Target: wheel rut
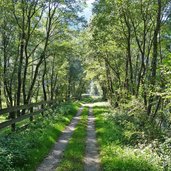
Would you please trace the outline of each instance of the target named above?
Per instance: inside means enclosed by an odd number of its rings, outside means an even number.
[[[51,152],[50,153],[44,160],[37,169],[37,171],[55,171],[55,170],[58,166],[58,165],[62,158],[63,154],[64,151],[75,129],[75,128],[79,121],[81,117],[80,116],[82,112],[83,108],[84,107],[81,107],[74,118],[73,118],[71,122],[62,133],[62,134],[58,140],[55,144]]]
[[[85,163],[84,167],[84,171],[99,171],[101,170],[100,165],[100,163],[98,149],[96,138],[95,125],[95,117],[93,115],[93,110],[91,106],[89,109],[88,123],[87,128],[87,133],[86,148],[86,152],[84,162]]]
[[[76,127],[81,118],[81,114],[83,110],[83,107],[81,107],[74,118],[73,118],[71,122],[62,133],[62,134],[54,146],[52,150],[49,154],[40,165],[37,169],[37,171],[55,171],[58,167],[61,160],[63,156],[63,153]],[[93,111],[92,107],[89,107],[87,129],[86,148],[84,160],[84,171],[101,171],[100,162],[99,156],[97,143],[96,139],[95,124],[95,118],[93,115]]]

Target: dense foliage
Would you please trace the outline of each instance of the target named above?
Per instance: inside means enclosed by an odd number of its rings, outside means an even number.
[[[0,108],[7,106],[8,107],[17,105],[28,104],[28,103],[42,100],[65,99],[69,99],[76,96],[77,92],[81,92],[84,88],[83,73],[84,67],[81,63],[81,53],[78,48],[78,44],[79,29],[84,24],[84,20],[79,14],[84,6],[84,2],[75,0],[67,1],[35,0],[31,1],[25,0],[19,0],[15,1],[11,0],[0,0],[0,13],[1,17],[0,22],[0,98]]]
[[[136,107],[142,105],[138,104],[138,106],[135,100],[127,106],[122,106],[122,108],[113,110],[103,107],[95,107],[94,112],[96,117],[96,121],[97,137],[100,148],[100,152],[101,162],[103,169],[107,171],[113,170],[126,171],[161,171],[165,170],[167,171],[171,169],[170,160],[171,159],[170,146],[171,140],[161,133],[161,131],[152,125],[148,121],[142,125],[142,121],[144,118],[143,111]],[[140,116],[138,112],[142,112]],[[134,111],[129,108],[132,107]]]
[[[104,170],[171,170],[170,162],[171,154],[169,149],[170,145],[171,115],[170,100],[170,82],[171,32],[171,2],[168,0],[142,0],[138,1],[122,0],[99,0],[94,2],[94,16],[89,26],[89,58],[93,64],[88,65],[87,69],[91,72],[91,77],[100,85],[104,99],[108,99],[113,107],[112,111],[103,116],[97,116],[97,130],[101,153],[101,159]]]
[[[169,0],[159,0],[155,1],[151,0],[131,1],[125,0],[98,0],[94,5],[94,16],[90,24],[91,36],[89,41],[91,51],[90,55],[94,57],[94,59],[100,63],[94,62],[95,75],[94,77],[100,82],[103,92],[104,97],[110,100],[114,107],[118,107],[121,103],[126,103],[134,97],[136,97],[143,104],[146,115],[146,119],[153,121],[159,125],[164,125],[167,121],[170,126],[170,70],[171,38],[171,12],[170,14],[171,4]],[[92,67],[90,67],[90,71],[92,71]]]

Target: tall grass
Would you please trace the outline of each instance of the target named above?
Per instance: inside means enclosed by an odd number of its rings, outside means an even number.
[[[119,124],[119,120],[118,119],[109,109],[102,107],[97,107],[94,109],[94,113],[96,118],[96,125],[97,137],[99,145],[100,151],[100,156],[102,164],[103,170],[106,171],[158,171],[162,170],[160,158],[159,157],[153,150],[150,146],[143,147],[141,148],[132,144],[131,145],[132,139],[131,135],[134,135],[135,131],[134,126],[129,123],[126,123],[126,119],[124,123],[129,125],[125,126],[125,127],[121,124]],[[137,136],[135,136],[135,142],[136,140]]]

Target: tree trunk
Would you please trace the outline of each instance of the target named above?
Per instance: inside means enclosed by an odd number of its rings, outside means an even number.
[[[128,63],[128,58],[126,57],[125,70],[125,86],[123,87],[125,87],[128,92],[129,90],[129,85],[128,72],[128,67],[129,61]]]
[[[0,79],[0,109],[2,109],[2,83]]]
[[[110,69],[108,64],[106,60],[105,61],[105,68],[106,72],[107,84],[108,96],[110,100],[111,101],[112,101],[113,93],[114,93],[112,80],[111,77]]]
[[[158,11],[156,21],[156,26],[154,31],[153,42],[153,53],[151,65],[151,74],[150,83],[152,87],[152,92],[154,89],[154,87],[156,83],[156,74],[157,66],[158,50],[158,35],[160,31],[161,23],[161,0],[156,1],[158,2]],[[147,114],[149,115],[151,114],[152,106],[154,105],[152,105],[154,98],[152,95],[149,98],[148,108],[147,110]]]
[[[18,81],[17,96],[17,106],[19,106],[21,101],[21,95],[22,79],[22,71],[24,55],[25,39],[25,5],[24,0],[22,0],[22,28],[20,42],[20,54],[19,58],[18,71]],[[21,111],[18,111],[18,116],[20,112]]]
[[[130,76],[131,86],[130,86],[132,94],[135,95],[134,87],[133,74],[132,60],[131,53],[131,35],[130,28],[128,28],[128,32],[127,45],[127,53],[128,57],[127,55],[129,64]]]
[[[46,88],[47,80],[45,80],[45,76],[47,71],[46,62],[45,58],[44,60],[44,67],[42,79],[42,84],[44,99],[44,101],[48,101],[47,100]]]

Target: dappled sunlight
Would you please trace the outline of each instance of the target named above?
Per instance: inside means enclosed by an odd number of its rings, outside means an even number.
[[[56,139],[53,138],[55,137],[49,136],[48,137],[49,141],[52,141],[50,142],[55,143]]]
[[[158,162],[158,158],[159,158],[155,153],[151,153],[149,149],[142,150],[140,149],[136,149],[128,147],[123,147],[114,143],[112,144],[110,144],[103,147],[103,151],[101,155],[105,157],[102,157],[102,161],[104,164],[104,168],[106,171],[115,170],[123,170],[125,167],[125,170],[130,171],[151,171],[162,170],[161,167],[157,166]]]
[[[7,120],[5,116],[0,116],[0,123],[3,122]]]

